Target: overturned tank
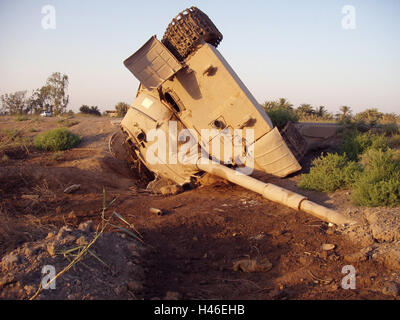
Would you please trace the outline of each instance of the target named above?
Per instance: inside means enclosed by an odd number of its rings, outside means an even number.
[[[140,82],[136,97],[120,125],[121,132],[110,139],[110,148],[113,154],[138,165],[143,165],[159,179],[180,185],[192,183],[205,172],[216,175],[261,194],[266,198],[283,204],[298,210],[303,210],[318,216],[324,220],[341,224],[347,221],[343,216],[309,201],[303,196],[270,184],[266,184],[251,177],[256,171],[280,177],[284,177],[301,169],[299,162],[306,152],[307,144],[294,126],[289,125],[280,132],[272,123],[268,116],[217,48],[223,37],[209,17],[196,7],[191,7],[175,17],[169,25],[161,41],[153,36],[136,52],[124,61],[125,65]]]

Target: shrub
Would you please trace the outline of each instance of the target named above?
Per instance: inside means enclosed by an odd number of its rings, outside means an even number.
[[[60,129],[55,129],[45,132],[41,133],[34,138],[34,146],[40,150],[53,151],[59,151],[66,150],[72,148],[76,146],[81,142],[81,138],[64,128],[58,128]]]
[[[29,117],[20,115],[19,115],[15,117],[14,120],[14,121],[18,122],[23,121],[28,121],[29,119]]]
[[[400,146],[400,134],[398,134],[391,136],[389,139],[389,143],[392,148],[399,148]]]
[[[68,127],[68,128],[73,126],[79,124],[79,121],[73,120],[72,120],[69,118],[62,118],[57,121],[57,122],[63,126]]]
[[[86,105],[82,105],[79,110],[83,114],[88,114],[92,115],[101,116],[101,113],[97,106],[92,106],[90,107]]]
[[[396,123],[387,123],[385,124],[377,124],[373,129],[374,132],[385,135],[386,136],[390,136],[395,135],[399,133],[399,129]]]
[[[363,156],[361,161],[364,165],[365,169],[354,184],[353,199],[357,204],[364,206],[370,206],[374,207],[379,206],[387,206],[392,207],[400,203],[400,161],[396,155],[395,151],[391,149],[385,151],[381,150],[369,149]]]
[[[117,111],[118,117],[124,117],[126,114],[130,106],[129,105],[129,104],[123,102],[119,102],[115,107],[116,111]]]
[[[298,185],[300,187],[306,189],[318,191],[329,192],[348,187],[355,181],[362,170],[361,166],[353,161],[348,161],[346,154],[342,155],[330,153],[323,157],[321,156],[313,161],[312,166],[309,173],[301,175]]]
[[[294,122],[298,122],[299,118],[295,113],[293,110],[287,108],[281,107],[272,107],[266,111],[272,122],[278,129],[282,129],[289,121]]]
[[[64,155],[64,151],[59,151],[54,153],[53,153],[50,158],[51,160],[55,161],[59,161],[63,159]]]
[[[382,135],[377,135],[369,133],[362,134],[353,132],[349,134],[344,137],[342,143],[339,148],[339,152],[342,154],[346,154],[349,160],[355,161],[359,161],[359,156],[368,150],[371,149],[379,150],[377,149],[387,150],[389,144],[387,138]]]
[[[0,156],[4,155],[5,153],[14,154],[16,151],[18,154],[20,149],[24,154],[32,144],[32,138],[25,136],[23,130],[13,129],[0,130]]]

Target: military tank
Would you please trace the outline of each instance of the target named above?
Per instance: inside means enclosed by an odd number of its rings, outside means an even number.
[[[285,177],[301,169],[299,162],[306,152],[307,144],[295,127],[288,124],[281,132],[273,126],[272,121],[217,48],[223,37],[209,17],[198,8],[192,7],[178,14],[169,25],[161,41],[154,35],[138,50],[123,63],[140,82],[136,97],[120,124],[120,131],[110,138],[110,151],[117,157],[123,159],[154,174],[156,180],[183,186],[194,183],[205,172],[218,176],[261,194],[266,198],[294,208],[312,213],[324,220],[341,224],[349,221],[335,211],[323,207],[309,201],[305,197],[271,184],[266,184],[252,177],[259,172],[279,177]]]

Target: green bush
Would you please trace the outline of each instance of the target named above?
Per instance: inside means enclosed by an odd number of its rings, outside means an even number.
[[[305,189],[327,192],[332,192],[338,189],[342,189],[348,187],[353,183],[354,183],[362,170],[361,166],[353,161],[349,161],[345,154],[343,155],[330,153],[323,157],[321,156],[313,161],[312,166],[309,173],[301,175],[298,186]]]
[[[15,122],[26,121],[30,120],[29,119],[29,117],[20,115],[17,115],[14,119]]]
[[[58,129],[54,129],[47,132],[41,133],[34,138],[34,146],[40,150],[53,151],[59,151],[66,150],[72,148],[76,146],[81,142],[81,138],[64,128],[60,128]]]
[[[391,136],[389,139],[389,143],[392,149],[393,148],[399,148],[400,146],[400,134],[398,134]]]
[[[79,124],[79,121],[73,120],[71,119],[73,118],[62,118],[57,121],[57,122],[63,126],[68,128],[73,126]]]
[[[354,133],[346,135],[343,139],[342,143],[339,148],[339,153],[346,154],[349,160],[355,161],[359,161],[359,156],[368,150],[371,149],[379,150],[377,149],[387,150],[389,146],[388,139],[382,135],[378,135],[369,133],[360,134],[362,133]]]
[[[378,124],[373,128],[374,132],[385,135],[386,136],[390,136],[394,135],[399,134],[399,128],[396,123],[387,123],[385,124]]]
[[[278,129],[282,129],[286,124],[286,123],[290,121],[293,122],[298,122],[299,118],[298,115],[296,115],[294,111],[283,107],[274,107],[272,108],[267,110],[266,112],[270,118],[274,126],[278,127]]]
[[[129,104],[123,102],[119,102],[115,107],[116,111],[117,111],[118,117],[124,117],[126,114],[130,106],[129,105]]]
[[[400,204],[400,160],[396,156],[395,150],[389,149],[385,151],[381,150],[369,149],[362,157],[361,161],[365,169],[364,170],[355,183],[353,187],[353,200],[358,204],[364,206],[369,206],[373,207],[380,206],[387,206],[392,207]]]

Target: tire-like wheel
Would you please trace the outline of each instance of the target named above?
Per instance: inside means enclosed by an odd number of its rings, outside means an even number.
[[[197,46],[203,41],[217,47],[222,40],[223,36],[222,35],[208,16],[199,9],[195,7],[190,8],[185,10],[172,20],[167,29],[163,37],[162,42],[174,55],[178,60],[182,61],[193,52],[195,51]]]

